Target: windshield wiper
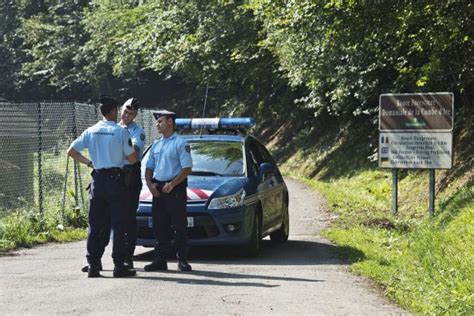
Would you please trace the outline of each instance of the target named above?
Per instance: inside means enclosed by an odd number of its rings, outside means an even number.
[[[192,170],[191,175],[195,175],[210,176],[221,176],[223,175],[216,172],[205,170]]]

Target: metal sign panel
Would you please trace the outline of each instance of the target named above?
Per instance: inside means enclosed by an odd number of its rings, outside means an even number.
[[[420,169],[448,169],[452,167],[452,133],[448,132],[438,132],[434,133],[426,132],[398,132],[394,133],[386,132],[381,132],[379,138],[379,167],[383,168]]]
[[[379,131],[452,131],[453,127],[454,97],[453,93],[444,92],[438,93],[400,94],[384,94],[380,95],[379,104]]]

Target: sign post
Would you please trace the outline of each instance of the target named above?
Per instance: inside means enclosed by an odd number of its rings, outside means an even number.
[[[450,169],[452,165],[452,136],[454,109],[454,93],[442,92],[440,93],[396,94],[381,94],[379,100],[379,167],[392,169],[393,182],[392,199],[392,213],[396,216],[398,207],[397,198],[398,191],[397,184],[397,169],[429,169],[430,173],[429,188],[429,215],[434,216],[435,182],[435,169]]]

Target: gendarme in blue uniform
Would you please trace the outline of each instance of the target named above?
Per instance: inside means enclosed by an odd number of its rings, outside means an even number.
[[[186,208],[187,194],[186,195],[187,179],[173,188],[171,192],[167,193],[161,192],[160,197],[153,197],[152,207],[153,229],[156,238],[155,253],[156,261],[166,264],[166,259],[171,249],[171,242],[172,234],[170,228],[174,231],[174,239],[177,256],[179,262],[187,262],[187,236],[186,227],[187,223],[186,214]],[[162,137],[155,142],[150,150],[149,157],[146,166],[147,169],[153,170],[153,181],[157,184],[159,188],[164,186],[166,182],[173,180],[185,168],[192,168],[192,161],[189,144],[186,140],[174,133],[167,138]]]
[[[134,152],[128,131],[120,127],[117,123],[112,121],[102,120],[83,132],[71,145],[78,152],[87,148],[88,150],[95,169],[114,168],[112,167],[122,168],[126,163],[126,157]]]
[[[154,142],[150,151],[149,157],[146,164],[146,168],[153,170],[153,178],[159,181],[169,181],[175,178],[180,173],[183,168],[192,168],[192,160],[189,148],[189,145],[186,140],[174,133],[170,137],[166,138],[162,137]]]
[[[115,265],[121,267],[126,257],[125,237],[127,209],[126,204],[127,190],[122,180],[122,169],[128,156],[135,152],[128,131],[120,126],[115,121],[102,120],[83,132],[70,146],[78,152],[87,148],[94,166],[90,188],[89,227],[89,232],[87,242],[87,259],[90,266],[99,267],[105,246],[103,233],[110,230],[110,225],[114,231],[112,256]]]

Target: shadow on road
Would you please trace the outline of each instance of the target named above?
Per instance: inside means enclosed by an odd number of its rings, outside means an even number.
[[[319,265],[349,264],[349,262],[339,259],[338,253],[342,252],[346,253],[350,253],[351,262],[360,261],[365,259],[365,254],[357,249],[346,247],[339,247],[324,243],[313,241],[289,240],[283,244],[275,244],[268,240],[262,240],[262,248],[257,258],[249,258],[244,256],[241,249],[237,247],[191,247],[189,257],[190,261],[198,263],[245,265]],[[135,261],[152,261],[154,257],[152,250],[135,255]]]

